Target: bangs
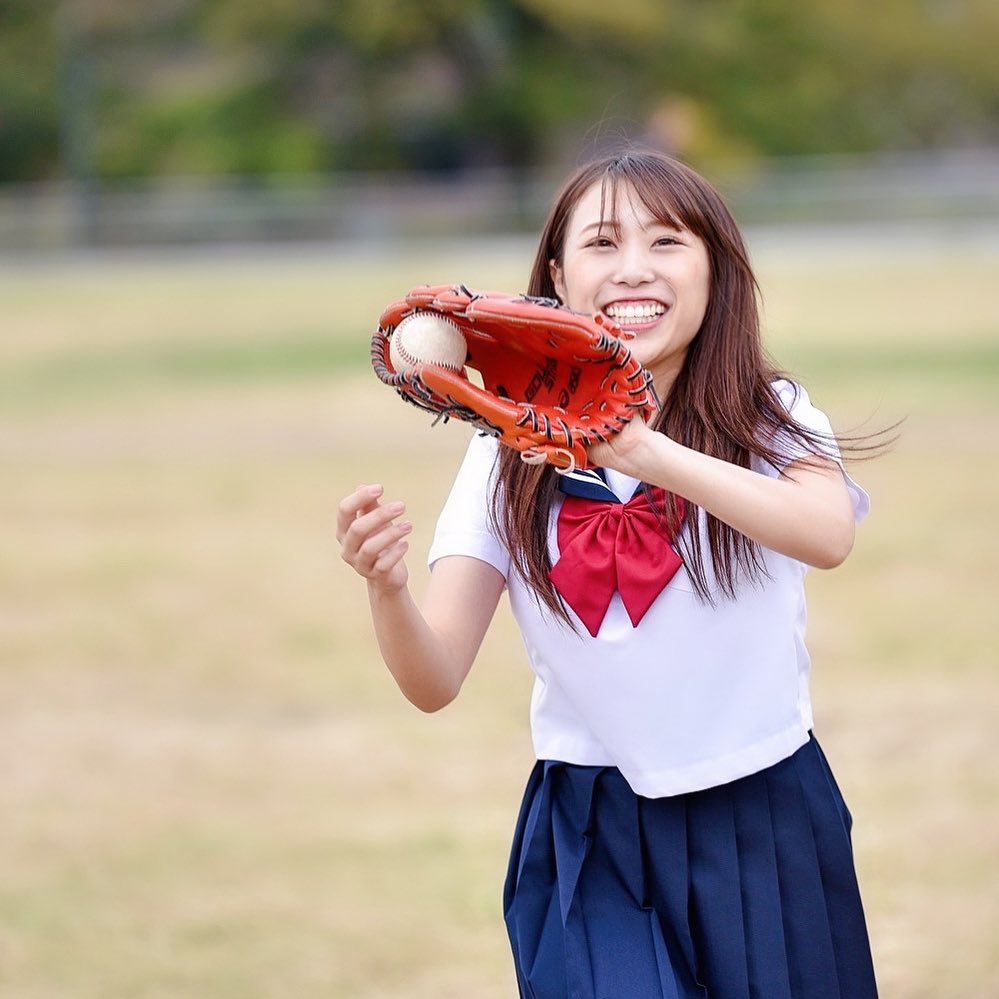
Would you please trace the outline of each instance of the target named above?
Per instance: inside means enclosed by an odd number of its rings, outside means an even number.
[[[688,202],[688,210],[684,211],[683,202],[693,200],[683,198],[674,178],[665,172],[648,169],[648,164],[637,162],[632,156],[625,156],[610,164],[604,174],[601,183],[601,202],[600,215],[601,227],[617,228],[619,221],[619,204],[622,197],[632,200],[636,197],[638,202],[657,223],[678,230],[688,230],[699,234],[700,226]]]

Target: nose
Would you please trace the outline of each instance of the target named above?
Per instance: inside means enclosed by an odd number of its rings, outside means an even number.
[[[654,280],[654,273],[651,262],[644,246],[636,243],[623,246],[620,250],[614,275],[614,282],[630,287],[636,287]]]

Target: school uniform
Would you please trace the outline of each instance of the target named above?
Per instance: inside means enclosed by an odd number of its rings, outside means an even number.
[[[699,598],[671,540],[642,532],[649,513],[639,482],[611,471],[562,477],[563,494],[551,507],[549,541],[554,581],[567,602],[575,631],[541,605],[515,570],[490,521],[497,442],[474,437],[439,520],[429,560],[459,554],[484,560],[502,573],[536,679],[531,706],[532,737],[538,762],[530,777],[514,839],[503,903],[522,996],[534,999],[689,999],[871,999],[876,987],[850,842],[851,817],[812,732],[803,563],[765,549],[763,578],[741,584],[735,601],[720,593],[708,569],[710,600]],[[798,385],[780,381],[777,393],[796,420],[810,429],[831,435],[828,421]],[[868,495],[844,472],[858,522],[869,512]],[[755,471],[775,478],[782,470],[756,460]],[[822,452],[840,461],[832,437]],[[679,529],[704,531],[703,521]]]

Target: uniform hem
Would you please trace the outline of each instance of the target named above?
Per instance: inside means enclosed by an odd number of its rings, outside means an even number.
[[[538,759],[556,761],[581,766],[605,766],[616,767],[636,794],[648,798],[667,797],[716,787],[761,771],[789,757],[810,740],[810,726],[800,719],[792,726],[776,734],[727,754],[684,766],[652,771],[637,770],[629,767],[594,746],[564,739],[547,740],[543,744],[535,743],[535,752]]]

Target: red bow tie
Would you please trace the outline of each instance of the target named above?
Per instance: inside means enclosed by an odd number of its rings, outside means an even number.
[[[550,578],[563,599],[577,614],[592,636],[596,637],[615,591],[619,592],[632,624],[636,626],[683,563],[673,547],[669,529],[653,508],[643,490],[626,503],[597,501],[570,495],[564,499],[557,525],[560,557],[550,572]],[[683,501],[678,499],[681,523],[683,515]],[[664,494],[656,488],[657,504]]]

